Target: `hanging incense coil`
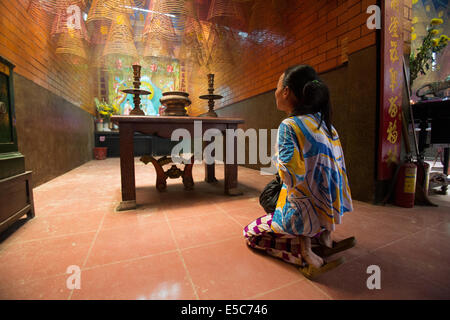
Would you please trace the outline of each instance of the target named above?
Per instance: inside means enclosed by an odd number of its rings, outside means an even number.
[[[161,13],[166,14],[171,18],[174,29],[177,34],[181,35],[184,31],[186,21],[192,1],[184,0],[163,0],[157,1],[156,11]]]
[[[106,20],[113,21],[117,13],[109,6],[106,6],[105,4],[107,0],[93,0],[90,8],[86,22],[89,25],[91,22],[101,20]]]
[[[276,0],[255,0],[251,10],[252,12],[249,21],[249,31],[252,35],[252,39],[258,42],[265,41],[277,41],[277,38],[286,33],[283,27],[284,24],[280,10],[285,7],[279,7]]]
[[[75,11],[69,11],[66,9],[60,8],[58,11],[54,19],[51,31],[51,35],[54,36],[70,32],[75,33],[80,37],[87,41],[88,41],[88,34],[86,26],[82,16],[81,10],[79,11],[73,10]]]
[[[52,16],[54,12],[51,2],[46,2],[38,0],[30,0],[26,8],[26,12],[31,16],[31,20],[43,26],[47,31],[51,27],[53,20]]]
[[[239,4],[233,1],[227,0],[212,0],[209,10],[207,19],[212,22],[223,26],[227,26],[231,28],[235,28],[239,29],[243,27],[245,23],[245,17],[242,9]]]
[[[207,42],[203,32],[203,29],[199,21],[192,18],[188,18],[182,44],[180,51],[180,59],[200,65],[205,65],[208,54]]]
[[[108,8],[116,13],[127,14],[131,15],[133,12],[133,8],[140,7],[141,7],[145,4],[146,0],[104,0],[103,3],[104,7]]]
[[[156,34],[148,34],[145,41],[143,53],[142,57],[167,57],[174,58],[174,51],[173,47],[167,39],[163,39],[160,35]]]
[[[209,35],[208,44],[210,51],[207,64],[211,66],[217,66],[223,64],[234,64],[234,60],[231,53],[233,48],[231,48],[227,40],[229,36],[227,29],[216,25],[212,27]]]
[[[138,56],[137,50],[134,41],[132,31],[128,15],[122,14],[117,14],[115,20],[114,20],[105,45],[103,56],[114,54],[119,54],[136,57]]]
[[[87,25],[88,34],[90,35],[90,43],[93,44],[105,44],[108,38],[109,32],[111,28],[111,21],[105,20],[96,20]]]
[[[172,41],[180,41],[180,36],[176,32],[172,21],[170,17],[161,14],[153,15],[153,19],[149,22],[148,26],[144,30],[144,34],[153,34],[157,33],[167,40]]]
[[[189,2],[186,0],[169,0],[165,1],[161,0],[157,0],[151,2],[148,10],[152,12],[147,19],[144,30],[144,34],[153,33],[158,33],[162,35],[162,37],[169,41],[180,41],[181,36],[184,31],[186,19],[188,14],[188,10],[185,6]]]
[[[57,43],[56,54],[60,55],[69,56],[70,60],[73,61],[87,61],[88,55],[86,49],[85,43],[82,38],[76,35],[75,32],[65,32],[60,35]],[[70,56],[75,56],[71,58]]]

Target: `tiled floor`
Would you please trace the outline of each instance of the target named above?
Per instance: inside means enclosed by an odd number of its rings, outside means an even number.
[[[258,202],[259,193],[271,177],[260,175],[258,171],[239,168],[240,185],[245,195],[238,197],[227,197],[222,194],[223,184],[210,185],[203,182],[203,166],[194,166],[195,191],[184,191],[180,180],[170,180],[167,192],[159,193],[155,190],[153,168],[136,161],[138,210],[123,212],[113,211],[120,199],[120,175],[118,158],[101,161],[92,161],[39,187],[34,189],[36,217],[31,220],[24,219],[0,238],[0,299],[436,299],[450,299],[450,196],[435,196],[433,200],[441,205],[437,208],[421,207],[406,209],[390,206],[382,207],[354,201],[355,211],[346,215],[343,224],[338,226],[334,236],[339,240],[354,234],[358,242],[356,247],[339,255],[346,256],[346,263],[313,282],[306,279],[291,265],[248,249],[242,237],[242,229],[247,224],[264,213]],[[381,269],[381,290],[368,290],[367,285],[367,267],[375,264]],[[81,289],[67,289],[67,268],[73,265],[81,267]],[[219,180],[223,179],[223,167],[217,166],[216,175]]]

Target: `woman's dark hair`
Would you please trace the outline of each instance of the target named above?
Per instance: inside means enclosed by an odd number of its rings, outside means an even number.
[[[308,65],[296,65],[288,68],[284,73],[283,86],[289,88],[294,94],[298,102],[295,106],[291,116],[310,114],[321,112],[321,121],[320,119],[319,129],[324,121],[330,135],[333,135],[331,120],[331,111],[330,94],[327,85],[320,80],[314,68]]]

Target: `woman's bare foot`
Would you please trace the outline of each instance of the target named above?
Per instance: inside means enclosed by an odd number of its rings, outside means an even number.
[[[325,246],[329,248],[332,248],[333,244],[331,237],[331,231],[325,230],[320,234],[319,239],[320,244]]]
[[[313,252],[311,248],[311,239],[308,237],[301,236],[300,239],[301,254],[303,259],[310,265],[314,266],[316,268],[320,268],[323,264],[324,263],[323,259],[314,253]]]

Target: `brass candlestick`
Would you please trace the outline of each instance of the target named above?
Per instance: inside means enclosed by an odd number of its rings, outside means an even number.
[[[210,117],[218,117],[214,110],[215,100],[218,100],[223,98],[223,96],[214,94],[214,74],[209,74],[207,75],[208,79],[208,93],[210,94],[200,96],[199,98],[204,100],[208,100],[208,105],[209,109],[207,113],[203,116]]]
[[[152,93],[149,91],[140,89],[141,81],[140,82],[141,74],[141,66],[136,64],[132,66],[133,70],[134,83],[133,81],[133,83],[134,89],[130,89],[122,90],[122,92],[129,94],[133,94],[134,96],[133,100],[134,104],[134,109],[130,111],[130,115],[145,115],[145,113],[140,109],[141,101],[140,95],[148,95]]]

